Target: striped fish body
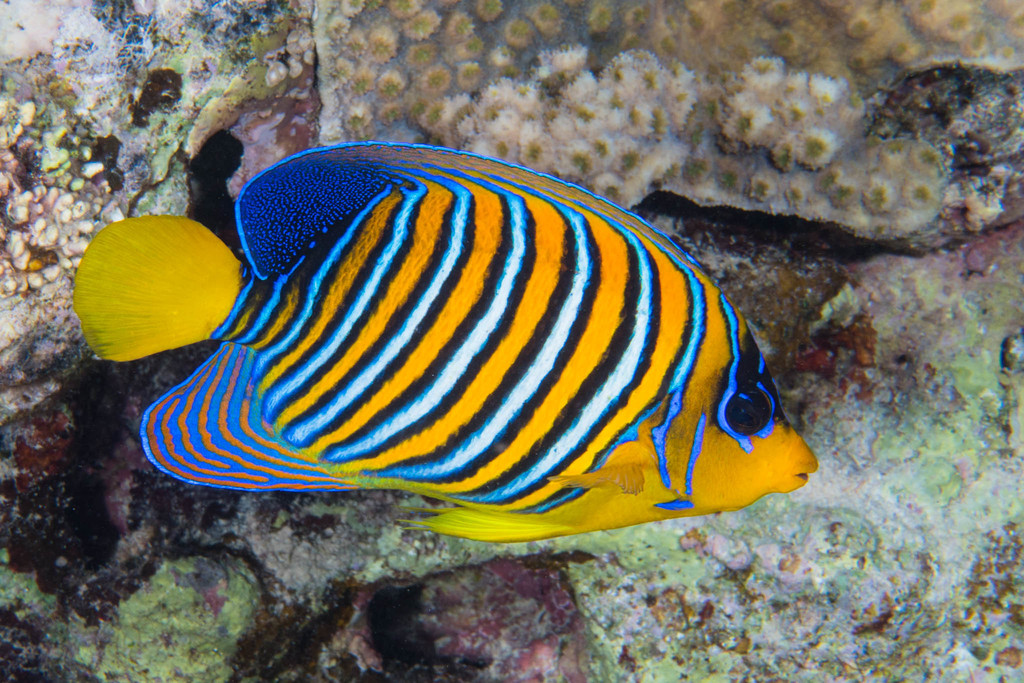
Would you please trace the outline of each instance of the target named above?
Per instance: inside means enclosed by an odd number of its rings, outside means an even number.
[[[741,507],[767,493],[796,489],[817,466],[813,456],[784,418],[777,391],[743,319],[691,258],[643,220],[573,185],[494,160],[432,147],[368,143],[309,150],[269,168],[248,183],[236,202],[236,216],[248,264],[241,268],[230,309],[209,334],[225,343],[195,374],[148,409],[141,433],[148,456],[159,468],[188,482],[239,489],[390,488],[408,490],[460,504],[418,522],[437,531],[486,540],[527,540]]]

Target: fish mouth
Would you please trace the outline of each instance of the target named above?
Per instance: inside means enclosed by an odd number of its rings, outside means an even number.
[[[779,482],[775,491],[781,493],[789,493],[801,488],[806,485],[809,479],[809,473],[796,473],[789,475],[790,479],[784,475]]]
[[[803,472],[805,473],[798,473],[794,474],[790,484],[787,487],[787,493],[801,488],[806,485],[809,479],[809,473]]]

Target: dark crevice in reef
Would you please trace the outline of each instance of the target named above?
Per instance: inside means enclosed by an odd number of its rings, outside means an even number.
[[[102,163],[104,167],[104,177],[113,191],[118,191],[122,189],[124,184],[124,173],[118,167],[118,158],[122,143],[115,135],[108,135],[96,139],[91,150],[91,160]]]
[[[318,614],[305,605],[289,605],[282,609],[273,609],[264,570],[257,559],[249,554],[232,552],[231,555],[244,561],[257,579],[263,597],[262,606],[254,618],[254,624],[238,643],[238,649],[232,660],[231,682],[250,680],[281,680],[285,674],[300,672],[307,677],[315,676],[320,654],[325,648],[332,648],[331,639],[339,625],[349,622],[354,611],[352,602],[356,588],[354,584],[338,582],[330,586],[322,597],[323,604],[331,606]],[[360,671],[353,662],[341,680],[359,681],[363,683],[376,682],[380,678]]]
[[[21,573],[34,572],[38,587],[44,592],[54,594],[64,588],[65,579],[74,576],[81,570],[94,571],[110,560],[116,547],[119,535],[107,516],[104,504],[102,483],[89,472],[71,472],[66,480],[53,477],[46,478],[27,491],[17,495],[12,512],[15,518],[9,529],[6,543],[12,569]]]
[[[149,118],[155,111],[171,109],[181,99],[182,76],[172,69],[157,69],[150,72],[142,88],[138,98],[130,107],[132,114],[132,124],[137,127],[148,126]]]
[[[70,403],[75,432],[71,447],[76,466],[70,471],[67,480],[68,524],[80,542],[85,569],[93,571],[107,563],[115,551],[120,534],[109,517],[106,504],[106,484],[103,479],[105,463],[97,461],[97,454],[112,453],[120,435],[121,424],[111,417],[122,413],[124,401],[105,366],[91,366],[83,373]]]
[[[373,595],[367,608],[367,617],[375,648],[385,661],[391,660],[408,664],[430,664],[436,662],[437,656],[433,639],[420,628],[416,618],[422,607],[421,599],[424,586],[418,584],[407,586],[384,586]]]
[[[66,493],[69,501],[68,522],[71,529],[80,542],[85,570],[93,571],[106,564],[112,557],[121,534],[111,522],[105,506],[105,486],[95,475],[87,474],[70,481]]]
[[[386,675],[410,681],[431,680],[472,680],[473,672],[487,667],[491,662],[442,655],[438,652],[435,641],[437,636],[427,632],[420,620],[424,610],[422,598],[425,587],[422,583],[404,586],[387,585],[377,590],[365,610],[374,648],[381,657]]]
[[[11,568],[19,572],[35,572],[37,585],[45,592],[55,594],[66,588],[65,582],[77,583],[77,572],[95,571],[109,562],[116,548],[120,534],[107,513],[102,465],[96,454],[107,453],[113,442],[108,399],[104,393],[107,386],[102,369],[85,370],[77,382],[67,409],[42,409],[33,417],[11,426],[0,438],[0,450],[10,452],[19,468],[18,477],[4,482],[0,495],[10,500],[3,537],[10,559]]]
[[[243,144],[228,131],[223,130],[211,135],[189,164],[189,177],[191,194],[190,217],[209,228],[236,251],[241,249],[235,228],[233,200],[228,191],[227,182],[240,166],[244,148]]]
[[[725,206],[704,206],[668,191],[654,191],[632,209],[643,216],[662,215],[678,220],[680,234],[695,238],[699,232],[712,229],[733,234],[753,244],[785,245],[788,250],[829,257],[841,262],[852,262],[866,259],[881,253],[909,253],[904,250],[853,236],[833,224],[813,221],[794,216],[780,215]]]

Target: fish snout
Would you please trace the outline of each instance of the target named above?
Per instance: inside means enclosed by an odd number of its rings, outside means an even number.
[[[814,454],[801,436],[789,428],[779,436],[786,440],[779,444],[780,448],[772,466],[774,473],[774,486],[772,490],[779,493],[788,493],[800,488],[808,482],[810,474],[818,470],[818,461]]]
[[[818,461],[816,457],[802,437],[798,435],[794,435],[795,437],[791,452],[792,471],[797,482],[794,488],[798,488],[807,482],[810,474],[816,472],[818,468]]]

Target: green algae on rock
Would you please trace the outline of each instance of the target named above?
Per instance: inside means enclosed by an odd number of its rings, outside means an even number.
[[[0,669],[9,680],[29,680],[42,676],[58,679],[68,674],[59,658],[54,656],[65,636],[66,629],[55,616],[56,610],[56,599],[40,590],[32,576],[11,571],[9,564],[9,555],[6,549],[0,549],[0,638],[4,644],[0,656]]]
[[[168,681],[226,681],[231,675],[230,660],[235,651],[238,640],[249,626],[260,596],[254,578],[242,564],[235,560],[214,561],[201,556],[166,561],[145,585],[119,605],[117,621],[101,628],[96,645],[80,645],[74,659],[93,671],[110,679]]]

